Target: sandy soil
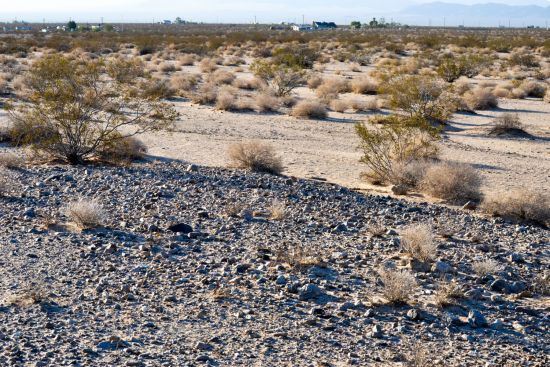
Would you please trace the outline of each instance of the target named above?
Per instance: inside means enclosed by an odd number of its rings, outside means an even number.
[[[223,166],[228,164],[225,152],[230,143],[251,140],[259,140],[271,143],[283,157],[287,174],[300,177],[322,179],[349,187],[378,192],[387,192],[387,188],[373,187],[359,178],[364,167],[359,161],[361,154],[357,147],[359,142],[354,132],[354,123],[366,119],[367,115],[331,113],[328,121],[299,120],[285,115],[223,112],[185,102],[177,102],[178,109],[182,114],[182,119],[177,124],[175,132],[149,135],[142,138],[150,148],[150,155],[183,160],[209,166]],[[527,187],[550,191],[550,104],[535,100],[501,100],[499,110],[485,111],[476,115],[468,114],[456,114],[442,141],[442,154],[444,159],[474,164],[484,176],[484,188],[486,192],[504,190],[514,187]],[[504,112],[517,112],[532,138],[524,139],[495,138],[487,136],[487,129],[494,116]]]

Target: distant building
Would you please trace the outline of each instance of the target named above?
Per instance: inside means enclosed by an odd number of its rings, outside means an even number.
[[[320,22],[314,21],[313,24],[313,28],[317,30],[336,29],[337,27],[337,25],[333,22]]]
[[[312,26],[308,25],[292,25],[292,27],[291,27],[293,31],[302,32],[306,32],[311,31],[313,30]]]
[[[172,21],[170,20],[164,20],[163,23],[165,25],[171,25],[172,23]]]
[[[15,30],[18,31],[32,31],[32,27],[28,25],[19,25],[15,27]]]

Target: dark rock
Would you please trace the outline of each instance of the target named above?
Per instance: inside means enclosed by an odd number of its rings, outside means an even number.
[[[181,233],[188,234],[192,232],[193,232],[193,228],[189,225],[184,223],[176,223],[178,224],[174,224],[168,227],[168,231],[169,230],[176,233]]]

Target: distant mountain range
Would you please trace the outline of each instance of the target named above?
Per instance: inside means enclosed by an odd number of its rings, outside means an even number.
[[[495,3],[491,3],[468,5],[438,2],[434,2],[411,6],[395,14],[395,18],[404,23],[422,25],[430,25],[439,26],[445,24],[449,26],[455,26],[464,24],[466,26],[500,26],[525,27],[531,25],[545,27],[547,23],[550,25],[550,6],[526,5],[510,5]]]

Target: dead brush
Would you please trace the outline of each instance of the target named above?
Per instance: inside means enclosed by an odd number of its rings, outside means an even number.
[[[230,89],[226,87],[220,90],[216,98],[216,103],[215,107],[219,110],[228,111],[236,110],[237,98],[233,89]]]
[[[281,101],[275,96],[268,93],[261,93],[256,95],[255,102],[258,112],[262,113],[269,112],[276,112],[280,109],[281,105]]]
[[[218,91],[216,86],[209,83],[207,83],[200,86],[195,92],[191,93],[191,98],[192,102],[201,105],[210,105],[215,103],[218,95]]]
[[[493,126],[489,129],[489,135],[499,136],[512,135],[526,135],[526,131],[525,131],[521,122],[520,123],[519,115],[514,113],[505,113],[495,118]]]
[[[491,193],[487,195],[481,205],[481,210],[488,214],[505,218],[513,221],[522,222],[532,222],[544,226],[550,226],[550,196],[540,192],[526,189],[516,189],[511,191],[496,193]]]
[[[492,259],[486,259],[488,260],[483,260],[476,262],[472,264],[472,270],[479,276],[483,277],[489,275],[495,274],[501,271],[501,267],[499,263]]]
[[[464,293],[462,288],[456,280],[446,281],[448,280],[442,280],[437,284],[437,288],[434,294],[434,301],[436,305],[442,307],[454,304],[456,300],[464,298]]]
[[[218,66],[215,61],[209,58],[206,58],[200,61],[199,67],[200,71],[204,73],[211,73],[218,69]]]
[[[238,143],[230,145],[228,149],[228,155],[232,165],[238,168],[247,169],[253,172],[258,172],[274,174],[280,174],[283,170],[282,159],[276,154],[274,149],[271,145],[260,142],[249,142],[245,143]]]
[[[369,226],[368,227],[368,232],[372,235],[370,236],[382,238],[386,232],[386,227],[380,224],[373,224]]]
[[[343,113],[349,109],[350,107],[350,102],[347,100],[337,99],[330,101],[330,107],[333,111],[341,113]]]
[[[326,119],[328,116],[327,111],[324,105],[318,102],[302,101],[292,108],[291,115],[294,117],[300,118],[315,119],[320,119],[318,120]]]
[[[24,165],[25,161],[26,160],[22,157],[8,152],[2,152],[4,153],[0,153],[0,167],[4,167],[5,168],[14,170],[19,169]]]
[[[380,111],[379,102],[376,98],[371,98],[369,99],[364,101],[358,100],[352,100],[350,103],[350,107],[357,112],[375,112]]]
[[[171,87],[177,95],[184,96],[195,88],[201,80],[200,74],[185,74],[181,75],[177,75],[173,76],[170,80]]]
[[[459,204],[463,204],[469,201],[479,201],[482,196],[480,190],[482,179],[475,169],[468,165],[460,163],[442,162],[431,166],[427,169],[420,185],[423,192],[427,193],[433,197],[445,200],[451,203]]]
[[[365,78],[355,79],[351,82],[351,91],[356,94],[377,94],[378,89],[379,87],[378,83],[373,80],[369,78]]]
[[[20,293],[7,298],[6,302],[7,304],[19,307],[28,307],[34,305],[43,303],[49,300],[48,292],[46,291],[46,287],[42,284],[30,284]]]
[[[432,261],[435,257],[437,250],[437,245],[434,240],[431,227],[422,223],[417,225],[412,225],[407,227],[401,231],[401,244],[402,250],[413,258],[423,261]]]
[[[392,304],[406,304],[410,299],[414,293],[417,287],[417,283],[412,273],[406,270],[388,269],[379,269],[380,279],[383,285],[382,294],[387,301]]]
[[[90,199],[81,198],[68,204],[65,208],[65,215],[81,230],[99,227],[104,223],[105,217],[105,213],[100,203],[94,199],[90,200]]]
[[[275,253],[276,261],[280,263],[288,265],[291,269],[300,270],[314,266],[319,266],[323,265],[322,258],[316,249],[299,244],[294,244],[292,245],[284,246],[278,249]]]
[[[232,83],[233,87],[240,89],[247,90],[256,90],[260,88],[261,87],[261,83],[258,79],[252,78],[254,79],[247,79],[237,78]]]
[[[270,219],[278,221],[285,219],[287,215],[286,205],[282,202],[278,200],[274,200],[269,207],[268,210],[270,214]]]
[[[16,190],[17,186],[16,182],[12,174],[12,171],[6,169],[2,167],[0,167],[0,197],[5,197],[15,190]]]
[[[215,85],[229,85],[234,82],[236,78],[234,74],[228,71],[219,69],[221,70],[215,70],[212,74],[210,74],[208,78],[208,82],[212,83]]]
[[[498,107],[498,100],[494,94],[492,93],[491,89],[479,87],[475,89],[470,91],[469,91],[464,94],[463,98],[467,106],[472,110],[487,110]]]

